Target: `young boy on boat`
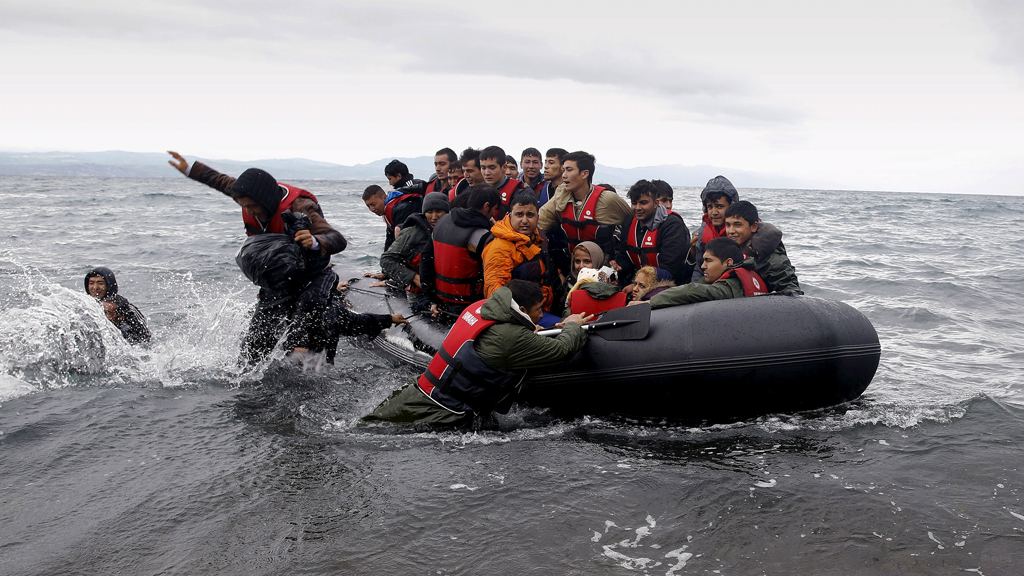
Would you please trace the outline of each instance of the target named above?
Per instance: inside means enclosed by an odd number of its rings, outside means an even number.
[[[427,245],[431,243],[432,231],[440,219],[449,213],[449,204],[446,194],[441,192],[431,192],[424,197],[422,204],[423,212],[410,215],[407,219],[396,240],[381,256],[380,263],[384,278],[379,284],[400,290],[406,290],[410,301],[414,304],[426,300],[422,295],[420,269],[421,256]]]
[[[765,283],[754,270],[753,259],[746,258],[741,248],[734,240],[725,237],[713,238],[704,248],[702,268],[704,275],[702,281],[669,288],[659,293],[650,300],[653,309],[701,302],[767,294]]]
[[[475,303],[464,310],[427,369],[415,382],[395,392],[364,419],[433,425],[458,426],[472,423],[474,415],[486,416],[493,411],[506,413],[515,399],[528,369],[553,365],[571,358],[587,344],[587,333],[580,327],[591,318],[573,314],[563,321],[561,333],[552,339],[535,334],[546,297],[537,284],[522,280],[511,280],[492,294],[487,300]]]
[[[622,225],[621,238],[611,265],[620,275],[619,282],[629,293],[633,290],[629,284],[637,270],[647,265],[665,270],[676,284],[684,284],[690,281],[691,268],[685,262],[690,234],[682,217],[661,205],[658,200],[659,189],[649,180],[640,180],[630,187],[628,194],[634,214]]]
[[[758,211],[754,205],[746,201],[740,201],[728,207],[725,212],[725,227],[727,236],[737,242],[744,252],[745,256],[753,259],[755,269],[765,282],[770,292],[790,291],[797,294],[803,294],[794,269],[789,259],[784,246],[781,241],[783,233],[771,224],[760,222]]]

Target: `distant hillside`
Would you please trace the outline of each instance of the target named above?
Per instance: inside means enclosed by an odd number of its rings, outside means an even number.
[[[166,178],[179,177],[167,163],[169,156],[164,153],[140,153],[116,151],[77,153],[60,152],[28,153],[0,151],[0,175],[83,177],[123,177]],[[727,176],[736,186],[746,188],[815,188],[811,183],[787,176],[758,173],[712,166],[665,165],[633,168],[617,168],[598,164],[595,171],[595,181],[619,185],[632,183],[641,178],[664,180],[675,186],[702,186],[711,178],[720,174]],[[190,161],[198,159],[223,172],[236,175],[248,167],[256,166],[266,170],[280,180],[384,180],[383,168],[393,158],[386,158],[369,163],[349,166],[305,159],[265,159],[246,161],[187,157]],[[424,156],[415,158],[398,158],[408,165],[414,176],[427,180],[433,172],[433,156]]]

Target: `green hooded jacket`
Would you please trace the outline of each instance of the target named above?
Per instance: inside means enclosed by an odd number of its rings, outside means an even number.
[[[774,251],[764,259],[755,259],[753,270],[757,272],[765,282],[769,292],[780,292],[788,290],[803,295],[795,270],[789,259],[784,246],[780,242]]]
[[[485,319],[498,322],[479,334],[474,343],[475,352],[491,367],[501,370],[519,370],[553,365],[569,359],[586,345],[589,335],[578,324],[568,323],[557,337],[538,336],[533,332],[534,325],[527,315],[512,306],[512,293],[507,287],[501,287],[482,306],[481,316]]]
[[[707,284],[703,280],[669,288],[654,296],[651,300],[652,309],[662,308],[708,301],[744,297],[744,289],[741,281],[734,275],[724,279],[721,278],[712,284]],[[754,258],[748,258],[742,262],[728,267],[726,271],[742,267],[748,270],[755,270]]]

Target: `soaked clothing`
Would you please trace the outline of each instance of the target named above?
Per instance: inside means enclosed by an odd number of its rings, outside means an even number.
[[[503,287],[482,305],[480,315],[485,320],[495,322],[472,340],[473,352],[493,371],[519,371],[557,364],[570,358],[584,347],[589,336],[578,324],[569,323],[556,338],[535,335],[533,323],[512,300],[511,291]],[[394,393],[363,419],[370,421],[377,420],[434,425],[465,425],[473,422],[474,410],[478,412],[489,411],[495,407],[473,407],[469,410],[452,409],[435,401],[416,384],[411,384]],[[490,381],[481,379],[475,384],[485,389]],[[468,377],[473,382],[473,374]]]
[[[89,278],[96,276],[102,277],[106,284],[106,295],[99,301],[113,303],[116,307],[113,322],[127,342],[134,344],[147,343],[152,337],[142,313],[124,297],[118,294],[118,287],[115,275],[111,270],[105,267],[96,267],[87,273],[84,280],[85,289],[88,294]]]

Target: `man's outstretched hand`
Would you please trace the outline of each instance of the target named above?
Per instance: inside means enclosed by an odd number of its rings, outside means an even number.
[[[178,170],[183,174],[187,174],[188,169],[189,165],[186,159],[176,152],[172,151],[167,152],[175,159],[167,161],[169,164]]]

